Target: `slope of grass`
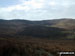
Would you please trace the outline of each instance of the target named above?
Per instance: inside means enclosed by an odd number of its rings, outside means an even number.
[[[71,40],[55,40],[41,39],[27,39],[17,38],[19,39],[15,38],[0,38],[0,56],[51,56],[49,55],[54,56],[52,55],[56,56],[58,51],[75,51],[75,43],[74,45],[75,41]]]

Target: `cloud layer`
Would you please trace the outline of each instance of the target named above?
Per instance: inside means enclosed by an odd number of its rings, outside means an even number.
[[[7,4],[6,3],[4,7],[4,4],[0,4],[1,5],[0,8],[0,19],[20,19],[35,20],[44,20],[49,19],[64,18],[75,18],[75,10],[74,12],[75,8],[75,0],[14,0],[12,1],[16,1],[9,5]],[[7,1],[9,4],[9,0]],[[6,6],[7,5],[9,6]]]

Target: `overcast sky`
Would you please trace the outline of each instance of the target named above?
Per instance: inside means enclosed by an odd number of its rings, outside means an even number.
[[[0,0],[0,19],[19,19],[34,20],[41,20],[52,19],[67,18],[75,18],[75,0]]]

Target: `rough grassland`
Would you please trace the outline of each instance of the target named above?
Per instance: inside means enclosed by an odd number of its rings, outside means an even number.
[[[62,51],[75,51],[75,41],[73,40],[55,40],[41,39],[31,39],[17,38],[0,38],[0,56],[51,56],[55,55],[53,56],[58,56],[57,52]]]

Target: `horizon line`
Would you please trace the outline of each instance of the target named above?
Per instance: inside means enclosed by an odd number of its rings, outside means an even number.
[[[33,21],[39,21],[50,20],[56,20],[65,19],[63,20],[70,19],[75,19],[73,18],[59,18],[57,19],[47,19],[35,20],[23,19],[0,19],[1,20],[8,20],[6,21],[15,20],[22,20]]]

